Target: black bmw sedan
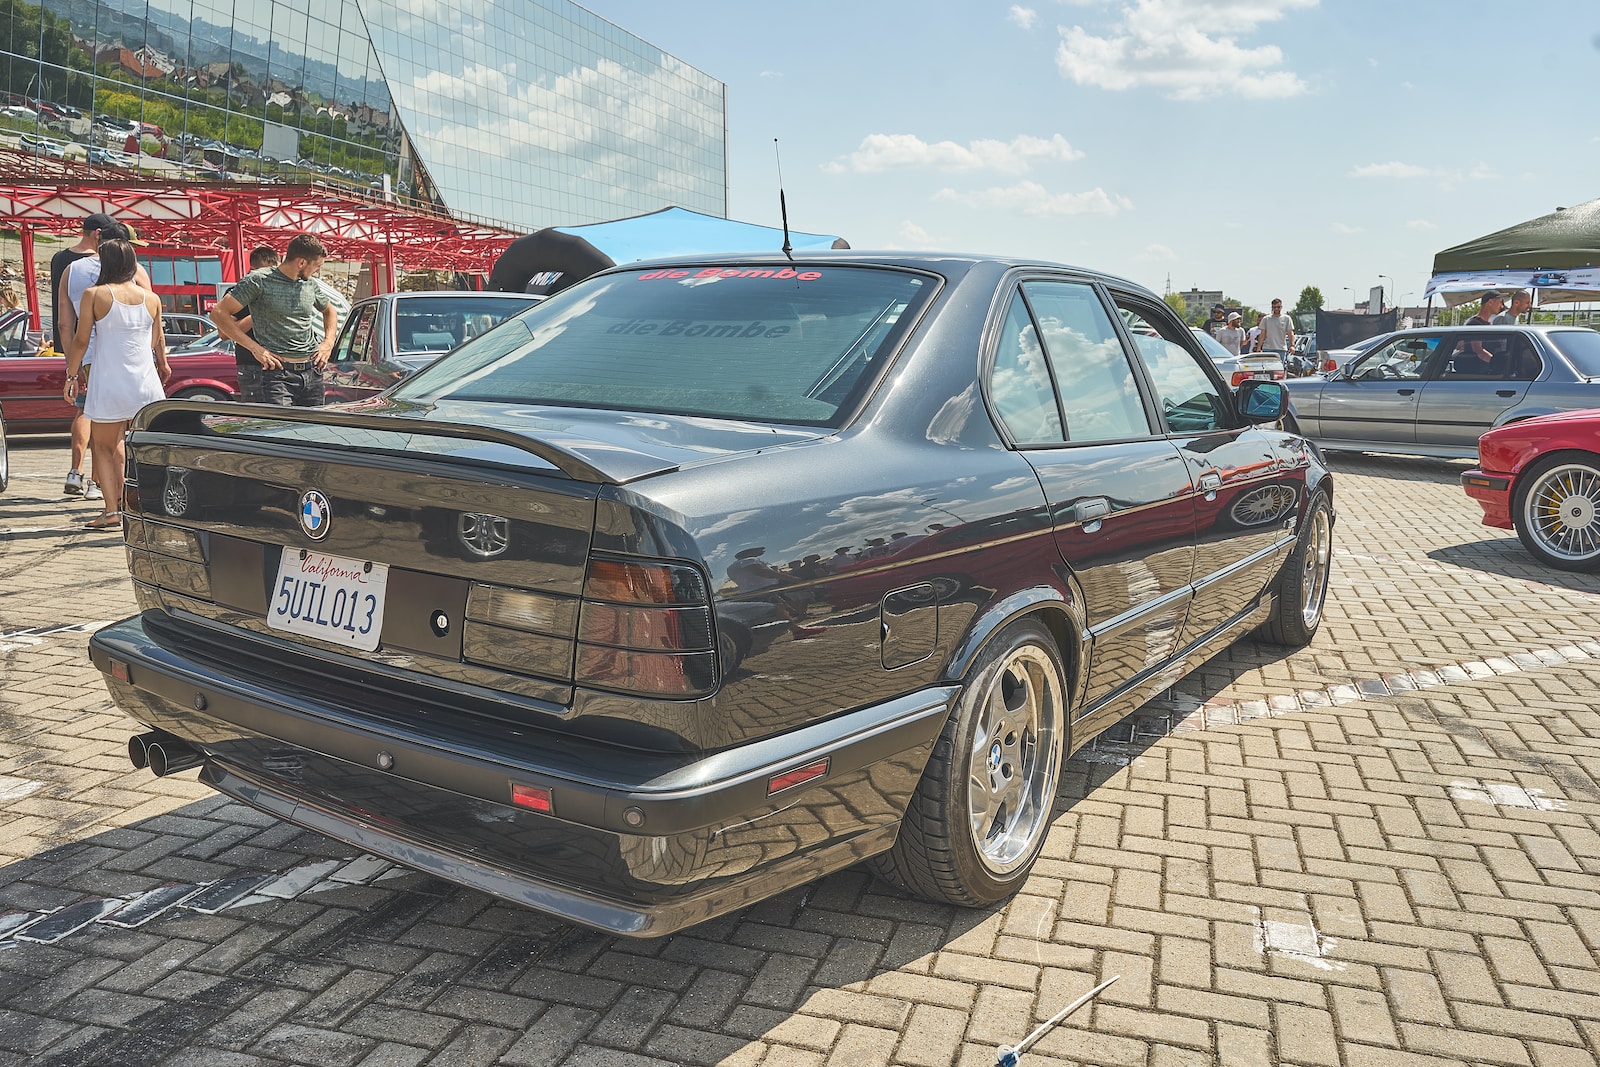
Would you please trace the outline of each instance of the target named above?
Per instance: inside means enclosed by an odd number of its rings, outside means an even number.
[[[1314,445],[1274,428],[1285,408],[1283,384],[1253,380],[1231,389],[1162,300],[1135,284],[1072,267],[977,257],[848,253],[637,263],[598,275],[522,313],[381,395],[328,411],[162,402],[143,411],[130,438],[125,533],[141,613],[95,634],[91,652],[119,706],[142,725],[129,755],[160,775],[192,768],[227,796],[418,869],[614,933],[657,937],[861,861],[910,894],[959,905],[987,905],[1019,889],[1044,843],[1065,758],[1241,635],[1301,646],[1317,632],[1327,589],[1334,515],[1332,481]]]

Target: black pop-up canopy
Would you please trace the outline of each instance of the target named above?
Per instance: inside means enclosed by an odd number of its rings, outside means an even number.
[[[1534,218],[1441,251],[1435,257],[1432,276],[1425,291],[1425,296],[1442,295],[1448,305],[1470,301],[1488,289],[1534,289],[1540,304],[1600,299],[1600,198]]]
[[[497,291],[552,293],[614,264],[656,258],[707,253],[781,251],[786,236],[782,229],[739,222],[672,206],[655,212],[608,222],[547,228],[513,241],[496,262],[488,284]],[[789,231],[790,246],[799,249],[849,248],[849,244],[839,237]],[[536,278],[539,283],[531,290],[528,283]]]

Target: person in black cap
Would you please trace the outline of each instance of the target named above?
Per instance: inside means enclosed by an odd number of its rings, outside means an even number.
[[[1482,342],[1474,339],[1460,341],[1452,353],[1451,373],[1479,377],[1498,377],[1502,373],[1497,352],[1491,350]],[[1504,300],[1499,292],[1491,290],[1482,294],[1478,313],[1466,321],[1465,326],[1491,326],[1495,316],[1504,309]]]
[[[1225,328],[1227,324],[1225,318],[1225,306],[1220,303],[1214,303],[1211,308],[1211,317],[1206,321],[1205,328],[1208,334],[1215,337],[1217,330]]]
[[[1499,292],[1491,290],[1483,293],[1480,299],[1480,308],[1477,314],[1466,321],[1465,325],[1474,326],[1487,326],[1492,325],[1494,316],[1504,310],[1504,300]]]
[[[93,213],[83,220],[80,240],[74,245],[55,254],[51,260],[51,297],[50,301],[52,344],[57,351],[65,352],[64,337],[70,337],[75,321],[75,310],[65,298],[64,281],[72,263],[97,254],[102,230],[117,226],[115,220],[103,213]],[[71,467],[65,481],[64,492],[71,495],[99,496],[92,480],[86,483],[80,468],[87,448],[89,424],[80,407],[72,425],[71,444]]]

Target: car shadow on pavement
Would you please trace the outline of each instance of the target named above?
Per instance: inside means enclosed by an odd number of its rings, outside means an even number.
[[[712,1063],[765,1039],[790,1040],[792,1031],[838,1012],[846,988],[908,999],[932,978],[935,957],[951,949],[978,965],[1004,923],[1024,956],[1050,940],[1051,920],[1026,930],[1002,913],[1011,902],[971,910],[906,899],[859,867],[849,869],[667,937],[640,940],[590,930],[361,854],[358,850],[217,796],[0,866],[0,1052],[23,1053],[32,1067],[161,1062],[176,1054],[262,1055],[299,1063],[352,1062],[391,1042],[390,1052],[440,1048],[464,1033],[501,1047],[482,1062],[556,1065],[587,1050],[635,1051],[677,1063]],[[1103,768],[1079,767],[1072,789],[1092,788]],[[65,786],[45,785],[40,795],[65,794]]]
[[[1475,465],[1474,461],[1457,460],[1374,453],[1325,451],[1334,474],[1342,473],[1383,478],[1396,481],[1437,482],[1456,482],[1462,472]]]
[[[1600,574],[1566,571],[1541,564],[1530,555],[1516,536],[1511,535],[1433,549],[1427,552],[1427,557],[1442,564],[1474,570],[1507,578],[1578,592],[1600,594]]]

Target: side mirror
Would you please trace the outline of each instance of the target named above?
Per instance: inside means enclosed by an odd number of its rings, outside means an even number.
[[[1287,407],[1288,393],[1282,382],[1259,380],[1248,380],[1240,384],[1235,394],[1237,411],[1250,423],[1273,423],[1282,418]]]

